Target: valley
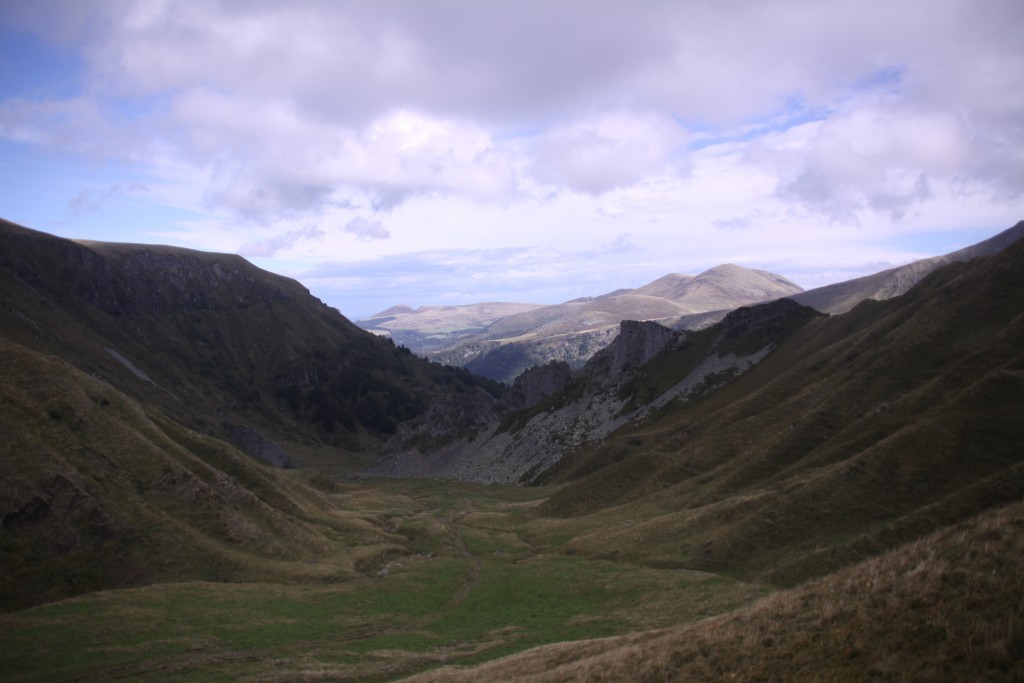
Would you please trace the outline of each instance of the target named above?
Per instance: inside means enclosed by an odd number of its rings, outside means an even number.
[[[454,483],[400,482],[341,485],[330,497],[336,508],[327,515],[309,520],[326,529],[333,545],[318,561],[358,567],[354,575],[297,582],[294,576],[256,582],[167,581],[144,587],[103,591],[0,616],[0,662],[5,680],[38,681],[144,677],[148,680],[320,680],[385,681],[443,664],[473,664],[534,646],[570,639],[608,636],[692,621],[736,607],[769,593],[771,588],[703,572],[661,569],[565,554],[566,526],[550,527],[530,514],[547,493],[544,489],[500,488]],[[378,534],[377,543],[354,546],[341,528],[343,519],[358,520]],[[66,655],[56,660],[45,655],[58,649]]]
[[[741,680],[1015,680],[1024,674],[1024,268],[1024,222],[993,238],[1001,247],[937,264],[896,296],[869,295],[907,272],[841,288],[837,301],[864,294],[847,313],[830,315],[787,298],[733,309],[702,329],[672,330],[651,321],[622,321],[615,339],[575,370],[565,361],[531,367],[509,386],[418,357],[401,346],[361,331],[294,281],[261,271],[237,257],[161,247],[70,242],[11,224],[0,224],[0,518],[0,679],[13,681],[160,680],[174,681]]]

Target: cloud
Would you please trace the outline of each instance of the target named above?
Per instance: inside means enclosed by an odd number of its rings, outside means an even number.
[[[628,233],[620,233],[609,243],[601,245],[604,252],[615,254],[623,254],[640,250],[640,248],[633,243],[632,236]]]
[[[766,217],[761,210],[756,209],[740,215],[734,215],[726,218],[716,219],[711,223],[718,229],[730,231],[735,230],[740,231],[753,229],[763,224]]]
[[[99,210],[111,199],[119,196],[148,190],[147,186],[136,183],[123,184],[116,183],[100,191],[94,188],[86,188],[77,193],[66,205],[66,211],[76,216],[86,212]]]
[[[299,242],[319,240],[325,236],[325,232],[313,225],[303,229],[294,230],[265,239],[242,244],[237,251],[239,255],[249,258],[271,258],[280,252],[288,250],[296,246]]]
[[[0,137],[57,151],[179,169],[175,188],[153,190],[164,197],[191,193],[181,203],[218,221],[228,230],[276,236],[244,243],[253,253],[285,251],[297,225],[345,223],[357,209],[388,213],[388,225],[399,235],[397,213],[424,198],[443,198],[454,217],[486,204],[496,222],[510,210],[570,203],[590,217],[614,195],[643,197],[651,183],[663,182],[679,192],[645,199],[645,220],[771,231],[788,211],[836,226],[878,222],[891,227],[968,194],[995,202],[1016,202],[1024,189],[1024,51],[1019,36],[1024,7],[1019,1],[922,0],[815,3],[793,0],[735,3],[699,0],[479,3],[445,0],[428,3],[190,2],[37,0],[4,12],[0,23],[35,33],[74,56],[80,68],[58,88],[33,90],[0,101]],[[581,219],[562,240],[600,244],[609,235],[590,231]],[[347,245],[383,247],[368,225]],[[89,210],[98,196],[85,189],[68,210]],[[449,230],[464,248],[481,230]],[[630,223],[631,239],[646,247],[643,229]],[[717,210],[686,214],[685,208],[714,203]],[[719,154],[711,163],[694,159],[708,148]],[[638,215],[633,209],[617,213],[623,224]]]
[[[752,155],[755,160],[766,161],[779,173],[778,195],[837,222],[855,222],[866,210],[885,213],[898,220],[915,205],[930,198],[932,180],[949,181],[962,175],[972,156],[969,133],[964,121],[954,113],[913,112],[887,98],[877,103],[863,104],[854,110],[834,115],[808,131],[804,144],[766,153],[763,147]]]
[[[345,232],[355,235],[358,240],[365,242],[388,239],[391,237],[390,233],[386,230],[380,221],[375,221],[371,222],[361,217],[356,217],[349,221],[344,228]]]
[[[631,185],[651,175],[668,171],[674,156],[678,153],[686,138],[685,131],[668,117],[632,112],[607,112],[592,118],[578,120],[552,129],[541,139],[534,172],[542,180],[573,190],[597,195],[618,187]]]

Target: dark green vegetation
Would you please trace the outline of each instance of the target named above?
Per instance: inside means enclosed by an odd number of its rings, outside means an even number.
[[[155,246],[72,242],[0,221],[0,327],[8,340],[64,359],[88,374],[103,378],[132,397],[144,401],[193,429],[217,432],[224,418],[270,432],[273,440],[291,441],[303,462],[303,452],[325,444],[351,453],[369,452],[362,464],[372,461],[372,452],[399,422],[422,413],[438,391],[461,392],[479,384],[496,393],[501,387],[463,371],[430,364],[357,328],[294,281],[262,271],[237,256]]]
[[[797,306],[747,309],[655,358],[618,387],[622,397],[641,407],[715,353],[750,354],[773,344],[761,363],[683,401],[671,401],[599,442],[580,447],[547,473],[545,487],[519,488],[419,481],[355,482],[344,478],[368,462],[398,421],[446,393],[465,395],[487,385],[362,333],[291,281],[258,271],[238,258],[154,247],[80,245],[5,224],[0,232],[0,570],[0,679],[24,681],[125,679],[215,681],[391,680],[423,672],[427,680],[1015,680],[1024,674],[1024,245],[936,271],[899,299],[863,303],[845,315],[825,319]],[[296,469],[269,468],[231,443],[224,421],[252,428],[287,451]],[[506,418],[511,432],[527,429],[527,417],[588,394],[583,377],[526,413]]]

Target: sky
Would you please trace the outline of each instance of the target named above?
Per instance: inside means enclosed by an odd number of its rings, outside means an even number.
[[[781,274],[808,289],[954,250],[991,236],[1024,218],[1024,3],[1019,0],[293,0],[0,0],[0,218],[69,238],[163,244],[239,254],[259,266],[294,278],[353,320],[395,305],[453,305],[492,301],[552,303],[640,285],[672,272],[695,274],[728,261]]]

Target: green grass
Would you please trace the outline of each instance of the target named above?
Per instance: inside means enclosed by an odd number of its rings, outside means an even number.
[[[413,678],[417,683],[527,680],[539,683],[574,681],[630,681],[660,683],[667,681],[908,681],[912,680],[1019,681],[1024,674],[1024,582],[1024,504],[1017,503],[982,514],[884,554],[790,590],[778,592],[710,619],[686,622],[666,630],[642,632],[595,642],[582,641],[538,648],[474,667],[448,667]]]
[[[594,448],[581,447],[547,487],[526,489],[437,482],[342,482],[346,468],[323,442],[288,431],[313,471],[283,472],[260,467],[203,428],[159,409],[171,400],[148,385],[127,392],[95,378],[111,360],[103,351],[67,361],[0,339],[0,418],[13,428],[0,443],[0,501],[4,506],[1,596],[9,613],[0,614],[0,679],[16,681],[127,679],[182,681],[389,681],[445,664],[472,665],[550,642],[626,634],[624,649],[651,637],[644,629],[673,629],[661,640],[623,655],[617,678],[668,679],[685,665],[707,678],[778,678],[789,660],[805,662],[796,673],[812,678],[840,652],[860,658],[834,678],[899,677],[905,672],[964,673],[975,663],[982,675],[1022,676],[1021,577],[1021,510],[884,555],[880,554],[1023,497],[1024,320],[1020,316],[1020,269],[1003,264],[985,287],[966,286],[959,274],[923,283],[928,294],[860,307],[842,318],[809,321],[757,366],[731,384],[687,406],[672,405]],[[678,353],[638,378],[633,390],[654,394],[703,356]],[[133,352],[128,338],[115,345],[147,368],[174,363]],[[562,645],[559,654],[606,644]],[[922,624],[914,615],[921,609],[940,620]],[[245,345],[231,347],[241,357],[257,358]],[[248,407],[255,421],[265,395]],[[802,589],[779,590],[820,576]]]
[[[366,575],[338,583],[292,582],[227,583],[207,582],[161,583],[144,587],[101,591],[0,616],[0,679],[14,681],[119,678],[178,681],[237,680],[307,680],[323,675],[335,680],[389,680],[448,662],[470,664],[558,641],[620,634],[699,618],[762,596],[768,589],[704,573],[657,569],[566,554],[563,546],[530,534],[531,514],[544,490],[431,482],[382,482],[341,486],[334,499],[351,514],[379,520],[402,543],[396,552],[370,556],[363,564]],[[345,545],[351,555],[365,546]]]

